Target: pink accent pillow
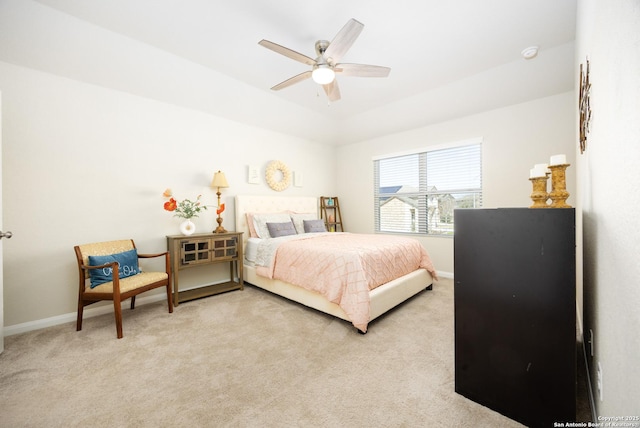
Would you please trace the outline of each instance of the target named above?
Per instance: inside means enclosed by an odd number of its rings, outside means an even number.
[[[256,231],[254,223],[253,218],[254,213],[246,213],[246,219],[250,234],[251,239],[252,238],[258,238],[258,235]]]

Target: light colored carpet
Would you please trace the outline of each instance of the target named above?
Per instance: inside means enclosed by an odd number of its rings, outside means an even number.
[[[424,292],[370,324],[369,332],[362,336],[349,324],[253,287],[182,304],[170,315],[163,303],[155,303],[124,311],[124,338],[117,341],[112,314],[85,319],[82,332],[75,332],[75,324],[67,324],[5,338],[5,352],[0,355],[0,425],[8,427],[353,427],[519,427],[523,426],[454,392],[453,280],[442,279],[429,291]]]

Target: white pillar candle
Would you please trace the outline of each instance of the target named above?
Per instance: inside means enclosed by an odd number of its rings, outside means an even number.
[[[546,173],[544,169],[533,167],[535,168],[530,169],[530,178],[546,177]]]
[[[566,164],[566,156],[563,154],[557,154],[559,155],[555,155],[551,156],[549,165],[559,165]]]
[[[535,164],[534,167],[542,170],[546,173],[550,173],[550,171],[548,168],[548,164],[544,163],[540,164]]]

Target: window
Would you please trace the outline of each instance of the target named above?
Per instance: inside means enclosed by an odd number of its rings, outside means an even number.
[[[478,208],[482,206],[481,141],[475,141],[456,146],[400,155],[391,155],[374,159],[375,215],[376,232],[387,232],[412,233],[446,236],[453,236],[453,212],[455,208]]]

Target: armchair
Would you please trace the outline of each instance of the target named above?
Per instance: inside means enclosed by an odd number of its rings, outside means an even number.
[[[74,247],[78,265],[79,285],[77,319],[77,331],[82,330],[83,308],[98,301],[113,300],[117,333],[118,338],[123,338],[121,302],[131,297],[131,309],[135,309],[135,299],[138,294],[160,287],[166,287],[167,300],[169,313],[173,313],[173,306],[171,292],[171,278],[170,257],[168,252],[156,254],[138,254],[133,240],[129,239],[80,245]],[[138,267],[138,259],[160,257],[165,257],[165,272],[142,272]]]

